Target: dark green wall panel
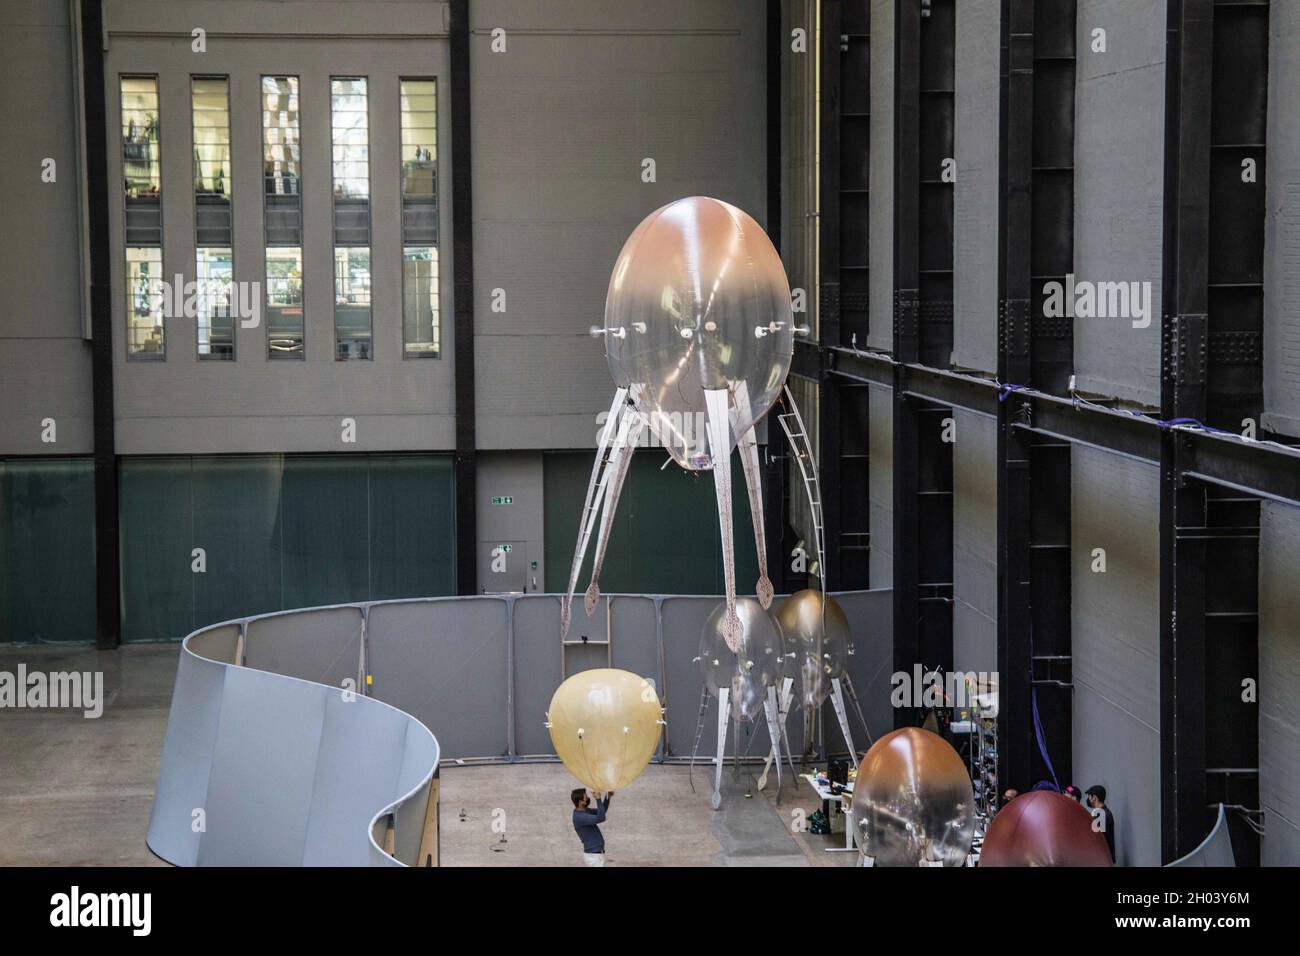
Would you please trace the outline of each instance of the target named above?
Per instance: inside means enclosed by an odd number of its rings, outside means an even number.
[[[0,642],[93,642],[95,635],[94,516],[93,463],[88,459],[0,459],[0,636]]]
[[[714,484],[712,472],[687,472],[673,464],[662,468],[666,455],[661,449],[637,450],[620,502],[601,580],[601,591],[608,593],[720,594],[725,589]],[[578,522],[595,452],[547,453],[544,468],[546,590],[560,593],[566,586],[577,537]],[[737,593],[752,593],[758,576],[750,511],[739,459],[732,455],[733,523],[736,545]],[[576,588],[581,594],[589,583],[595,544],[595,533]]]
[[[199,627],[228,619],[276,610],[357,601],[445,595],[455,591],[454,480],[450,457],[437,455],[264,456],[126,459],[121,462],[121,530],[123,565],[123,639],[129,641],[174,640]],[[191,570],[193,548],[205,549],[206,571],[198,575]]]

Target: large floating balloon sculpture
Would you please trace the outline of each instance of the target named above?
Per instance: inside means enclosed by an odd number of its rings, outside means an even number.
[[[547,715],[547,726],[557,754],[565,766],[581,783],[597,792],[610,792],[623,789],[639,776],[655,753],[664,723],[663,710],[653,684],[643,677],[619,669],[593,669],[577,673],[563,682],[553,696]]]
[[[935,733],[918,728],[902,728],[880,738],[866,753],[859,765],[852,801],[859,851],[876,866],[963,865],[970,853],[975,827],[975,800],[971,779],[965,763],[949,743]]]
[[[608,287],[603,326],[591,330],[605,339],[606,358],[617,389],[601,437],[587,492],[567,592],[562,600],[561,632],[568,635],[572,597],[591,536],[596,533],[596,549],[584,606],[589,617],[599,601],[599,579],[618,502],[633,452],[646,428],[681,469],[713,472],[720,529],[726,597],[722,637],[733,652],[741,646],[741,623],[737,616],[730,455],[738,446],[750,503],[759,569],[755,592],[764,610],[771,605],[773,590],[767,571],[757,444],[754,428],[781,394],[792,359],[794,330],[790,290],[778,253],[761,227],[741,209],[716,199],[689,196],[655,210],[634,229],[617,258]],[[784,420],[781,425],[806,440],[801,422],[794,429]]]
[[[802,709],[805,753],[811,747],[816,726],[816,717],[827,698],[831,700],[851,758],[856,766],[856,749],[849,722],[846,703],[852,705],[870,741],[871,735],[848,673],[848,659],[852,651],[852,639],[847,618],[840,604],[833,598],[816,589],[804,589],[784,599],[775,613],[786,641],[789,675],[780,695],[780,719],[784,725],[793,700],[793,690],[797,686],[799,704]],[[769,764],[775,757],[774,753],[769,756]]]
[[[1096,829],[1093,816],[1077,802],[1064,794],[1044,790],[1026,793],[1016,797],[999,810],[990,825],[983,843],[979,861],[981,867],[1041,866],[1046,867],[1107,867],[1111,865],[1109,848],[1104,834]]]
[[[742,722],[753,722],[761,710],[765,712],[769,734],[778,762],[778,793],[780,785],[780,741],[783,729],[778,717],[777,686],[782,680],[785,663],[785,646],[781,630],[771,614],[755,598],[741,597],[736,601],[736,612],[740,621],[740,640],[738,648],[732,649],[725,639],[726,603],[719,604],[707,620],[702,630],[699,654],[696,659],[705,685],[691,766],[698,750],[705,709],[710,697],[718,700],[718,741],[712,804],[716,810],[721,804],[721,782],[727,726],[730,720],[734,728],[733,755],[738,773],[740,758],[740,727]]]

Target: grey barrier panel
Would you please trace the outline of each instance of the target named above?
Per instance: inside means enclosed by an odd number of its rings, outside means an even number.
[[[340,689],[197,657],[191,643],[204,652],[233,651],[240,625],[227,623],[195,634],[183,644],[147,839],[152,851],[176,865],[399,865],[367,839],[375,821],[396,810],[398,855],[412,863],[417,857],[432,776],[439,760],[438,744],[426,727],[385,703],[362,697],[345,698]],[[195,811],[202,811],[203,826],[198,826]],[[300,615],[310,623],[320,615]]]
[[[664,689],[661,669],[658,630],[659,616],[656,598],[647,596],[635,595],[617,595],[610,598],[613,638],[613,666],[652,679],[662,702]],[[664,751],[664,740],[661,736],[655,759],[662,759]]]
[[[332,690],[326,695],[320,746],[315,766],[314,784],[306,829],[303,864],[309,866],[347,865],[365,857],[368,849],[368,831],[357,823],[382,806],[383,796],[358,803],[351,793],[339,794],[328,783],[355,779],[364,790],[390,796],[399,792],[399,778],[405,758],[406,736],[412,720],[393,708],[357,706],[361,698],[355,694],[346,699],[342,691]]]
[[[190,866],[197,864],[202,834],[193,829],[194,811],[205,806],[212,761],[220,715],[224,681],[228,665],[197,657],[182,648],[162,751],[159,773],[146,841],[156,855],[177,865]],[[217,630],[239,634],[239,625],[221,625],[205,633]],[[204,631],[194,637],[206,636]]]
[[[653,680],[662,700],[662,682],[657,632],[658,615],[655,598],[636,595],[618,595],[610,597],[613,635],[613,666]]]
[[[1192,852],[1166,865],[1170,867],[1235,867],[1236,863],[1224,806],[1220,802],[1215,824],[1205,839]]]
[[[515,599],[513,615],[514,656],[513,660],[515,740],[516,752],[522,755],[554,754],[554,750],[544,724],[546,712],[555,689],[562,682],[561,663],[562,652],[559,631],[559,598],[549,595],[529,596]]]
[[[509,696],[507,600],[491,596],[421,600],[372,604],[367,619],[368,662],[375,683],[368,689],[373,696],[415,717],[430,728],[439,727],[437,736],[444,758],[505,756],[508,749]]]
[[[221,624],[196,633],[188,640],[188,647],[194,654],[212,661],[227,663],[236,663],[235,657],[242,628],[237,624]]]
[[[311,805],[325,705],[321,686],[243,667],[227,669],[217,737],[205,808],[207,831],[199,847],[198,865],[212,866],[264,866],[300,864],[304,857],[308,811]],[[332,794],[333,799],[346,800],[346,792]]]
[[[359,668],[362,612],[354,605],[306,610],[290,614],[254,618],[249,621],[244,662],[249,667],[337,687],[347,678],[356,680]]]

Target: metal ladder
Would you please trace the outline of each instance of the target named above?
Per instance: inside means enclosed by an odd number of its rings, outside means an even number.
[[[825,568],[823,516],[819,482],[813,449],[803,421],[790,389],[786,384],[784,391],[785,404],[791,409],[776,416],[790,444],[790,448],[801,474],[810,505],[819,576],[824,580]]]

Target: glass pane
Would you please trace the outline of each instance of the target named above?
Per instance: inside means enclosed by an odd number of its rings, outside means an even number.
[[[434,247],[407,247],[403,255],[403,305],[404,353],[409,356],[438,356],[440,347],[439,274],[438,248]]]
[[[280,530],[282,557],[283,602],[286,608],[308,607],[367,599],[369,587],[368,488],[366,456],[292,456],[285,458],[280,509]]]
[[[232,249],[226,248],[201,248],[196,251],[196,278],[198,289],[196,321],[198,352],[201,358],[234,360],[234,329],[232,299],[234,294]]]
[[[262,81],[263,136],[264,148],[264,190],[267,195],[284,196],[300,196],[301,155],[300,151],[298,78],[289,76],[263,76]]]
[[[371,600],[378,600],[454,594],[456,589],[454,554],[454,475],[452,459],[446,456],[419,455],[415,456],[373,456],[370,461],[370,520]],[[430,546],[434,542],[446,542],[445,546]]]
[[[400,84],[402,192],[404,198],[433,201],[436,197],[436,162],[437,146],[436,85],[434,80],[402,80]]]
[[[274,358],[302,358],[304,345],[304,318],[302,284],[302,248],[284,247],[267,247],[266,252],[266,313],[269,357]]]
[[[228,82],[226,78],[192,78],[192,107],[196,196],[230,197],[231,167]]]
[[[162,275],[162,256],[160,248],[140,247],[127,247],[126,252],[126,327],[128,355],[133,357],[162,359],[165,354]]]
[[[124,185],[127,198],[158,197],[160,193],[160,117],[157,79],[153,77],[122,77],[120,90],[122,150]]]
[[[336,358],[340,360],[355,359],[369,359],[371,355],[371,276],[369,248],[355,247],[335,248],[335,294]]]
[[[94,538],[94,463],[89,459],[26,459],[0,461],[0,642],[39,643],[61,641],[94,642],[96,597]]]
[[[123,641],[160,641],[180,639],[194,629],[193,590],[196,576],[191,567],[193,543],[190,459],[125,459],[120,463],[119,484],[122,620]]]
[[[283,609],[280,597],[280,546],[278,520],[282,456],[195,457],[191,463],[194,545],[204,547],[207,556],[206,573],[194,577],[194,618],[196,628],[241,616]]]
[[[331,101],[334,193],[336,197],[352,198],[366,198],[369,194],[368,118],[367,80],[363,78],[333,78],[331,82]]]

